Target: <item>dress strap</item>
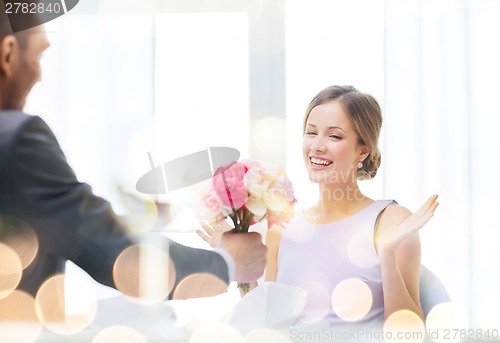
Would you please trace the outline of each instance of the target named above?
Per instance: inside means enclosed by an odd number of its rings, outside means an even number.
[[[377,200],[371,205],[367,209],[363,214],[363,215],[357,218],[357,222],[356,226],[360,228],[368,235],[372,237],[375,231],[375,227],[378,219],[380,215],[386,207],[392,204],[397,204],[397,201],[390,199],[385,200]]]

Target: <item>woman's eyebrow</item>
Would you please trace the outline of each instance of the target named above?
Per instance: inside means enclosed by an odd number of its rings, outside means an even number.
[[[342,128],[338,126],[332,126],[327,128],[330,130],[331,129],[339,129],[345,132],[346,131]]]
[[[335,129],[339,129],[345,132],[346,131],[342,128],[338,126],[331,126],[327,128],[329,129],[327,130]],[[310,127],[316,128],[316,125],[308,123],[307,126],[312,126]]]

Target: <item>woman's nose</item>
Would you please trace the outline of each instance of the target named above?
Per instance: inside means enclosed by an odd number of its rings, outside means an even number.
[[[311,143],[310,147],[310,151],[315,152],[323,152],[326,150],[326,146],[323,141],[319,138],[317,138]]]

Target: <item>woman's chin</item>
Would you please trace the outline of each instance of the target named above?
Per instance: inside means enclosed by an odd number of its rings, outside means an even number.
[[[325,182],[326,180],[326,175],[319,173],[315,171],[309,171],[308,173],[308,177],[311,182],[320,184]]]

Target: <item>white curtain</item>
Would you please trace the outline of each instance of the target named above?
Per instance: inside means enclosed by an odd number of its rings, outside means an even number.
[[[422,232],[423,261],[444,280],[452,298],[466,309],[471,318],[472,325],[486,326],[488,307],[497,302],[500,285],[500,275],[498,271],[500,232],[496,217],[500,182],[496,176],[495,138],[500,124],[499,110],[495,100],[500,92],[500,24],[498,20],[500,1],[403,1],[387,0],[385,18],[385,121],[384,160],[385,166],[384,193],[397,195],[401,203],[415,210],[426,195],[440,193],[440,205],[435,216]]]
[[[153,19],[151,15],[95,15],[71,13],[46,24],[45,28],[51,45],[42,58],[42,81],[36,84],[28,99],[25,109],[27,113],[40,115],[54,131],[69,162],[80,180],[91,184],[97,194],[111,200],[119,213],[121,204],[117,194],[117,185],[130,182],[135,177],[139,178],[149,167],[143,135],[145,127],[153,121],[154,97],[153,55],[154,51]]]

